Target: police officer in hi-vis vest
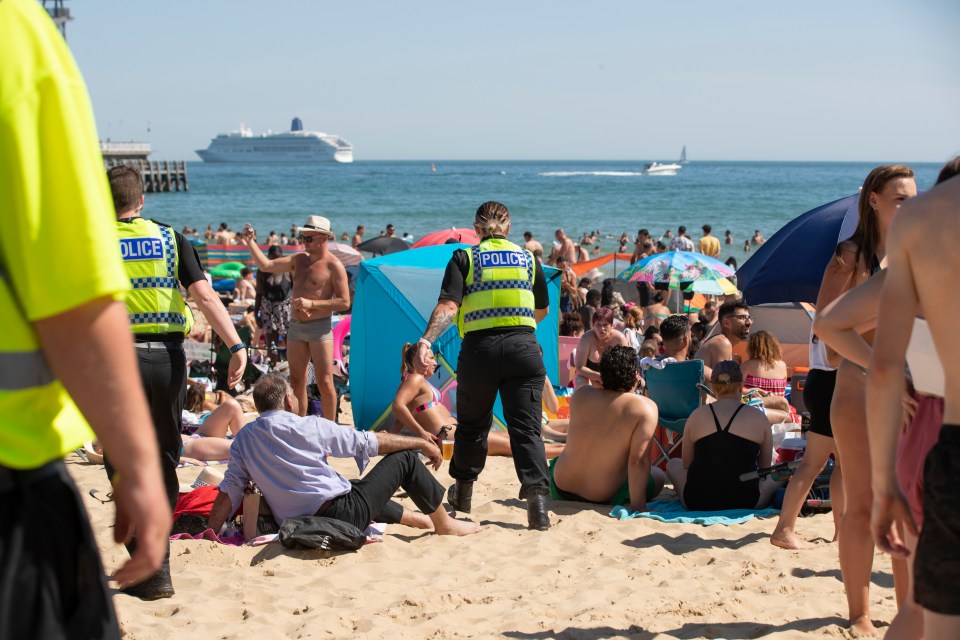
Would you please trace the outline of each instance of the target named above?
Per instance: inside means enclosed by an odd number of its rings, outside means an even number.
[[[116,166],[107,172],[115,208],[121,256],[132,290],[127,294],[126,301],[142,381],[152,415],[159,447],[165,486],[171,507],[175,507],[179,486],[176,471],[182,447],[181,434],[181,416],[185,401],[187,370],[183,341],[192,324],[192,316],[180,292],[181,285],[186,289],[215,332],[230,348],[232,355],[229,366],[228,384],[231,388],[240,381],[247,362],[246,345],[241,341],[225,307],[206,279],[195,250],[184,237],[167,226],[141,217],[144,201],[141,175],[134,167]],[[125,591],[144,600],[171,597],[174,593],[170,576],[168,551],[166,560],[159,573],[141,584]],[[105,461],[107,473],[112,477],[114,469],[109,456]]]
[[[516,468],[521,485],[520,497],[527,500],[529,529],[548,530],[550,523],[546,508],[549,484],[545,452],[541,437],[541,402],[545,376],[542,352],[535,336],[536,324],[548,314],[548,290],[540,264],[531,253],[506,239],[511,227],[508,208],[498,202],[486,202],[477,209],[474,224],[482,242],[468,250],[456,250],[446,268],[438,303],[418,344],[417,360],[419,369],[426,369],[425,357],[433,344],[455,320],[463,339],[457,368],[458,384],[457,403],[458,423],[450,472],[456,483],[448,492],[449,504],[459,511],[470,512],[473,484],[484,467],[487,453],[487,434],[492,425],[493,407],[499,391]]]

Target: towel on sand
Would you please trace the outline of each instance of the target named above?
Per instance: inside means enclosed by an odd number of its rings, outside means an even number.
[[[778,509],[741,509],[718,511],[692,511],[685,509],[678,499],[667,501],[663,499],[647,503],[647,511],[635,512],[624,506],[617,506],[610,512],[609,516],[622,520],[637,518],[647,518],[669,523],[676,523],[699,524],[706,526],[719,524],[728,526],[743,523],[755,517],[767,517],[779,514]]]

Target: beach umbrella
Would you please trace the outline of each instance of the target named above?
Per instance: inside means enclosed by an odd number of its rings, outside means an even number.
[[[452,228],[433,232],[425,235],[412,244],[411,248],[447,244],[453,242],[474,245],[479,244],[480,239],[473,228]]]
[[[673,251],[652,255],[632,265],[619,274],[618,278],[634,282],[647,282],[667,284],[669,289],[684,289],[688,283],[700,281],[714,281],[734,275],[734,270],[720,261],[700,253],[685,251]]]
[[[735,272],[732,268],[716,259],[699,253],[686,251],[672,251],[652,255],[632,265],[619,274],[618,278],[634,282],[667,283],[671,289],[679,289],[681,283],[709,280],[716,280],[733,276]]]
[[[690,292],[700,293],[706,295],[714,295],[718,296],[723,295],[735,294],[739,291],[731,281],[726,278],[721,278],[717,280],[698,280],[693,282],[683,290]]]
[[[804,302],[815,303],[824,272],[839,241],[848,238],[855,228],[857,213],[858,195],[854,194],[815,208],[793,219],[769,238],[737,271],[737,283],[749,305],[771,303]]]
[[[410,248],[409,244],[399,238],[386,236],[381,236],[365,241],[357,246],[358,251],[368,252],[378,256],[386,255],[406,250]]]
[[[360,252],[348,245],[332,241],[327,241],[327,250],[335,256],[346,266],[359,264],[363,258]]]

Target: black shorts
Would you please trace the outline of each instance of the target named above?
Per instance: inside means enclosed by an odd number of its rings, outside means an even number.
[[[26,478],[24,473],[0,468],[0,612],[0,638],[119,638],[119,630],[94,538],[80,497],[62,462],[58,461],[43,468],[42,477]]]
[[[830,410],[836,382],[837,372],[818,369],[810,369],[807,375],[805,386],[803,390],[803,400],[810,417],[809,431],[824,436],[832,438],[833,436],[830,418]]]
[[[924,467],[923,509],[924,519],[918,545],[914,568],[916,602],[929,611],[946,615],[960,615],[960,426],[942,425],[937,443],[928,454]]]

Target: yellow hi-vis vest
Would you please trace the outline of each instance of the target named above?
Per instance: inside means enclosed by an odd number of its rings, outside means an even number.
[[[522,326],[536,328],[534,295],[532,290],[535,277],[535,259],[530,252],[502,238],[487,238],[469,250],[469,269],[465,283],[466,287],[457,318],[457,322],[461,337],[472,331],[485,329]]]
[[[192,314],[186,306],[180,292],[177,277],[178,262],[179,258],[173,232],[170,228],[138,217],[131,222],[117,222],[117,228],[120,239],[121,257],[132,288],[125,298],[132,330],[136,334],[187,333],[192,325]]]

